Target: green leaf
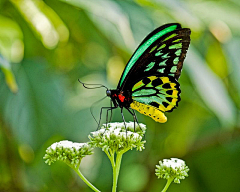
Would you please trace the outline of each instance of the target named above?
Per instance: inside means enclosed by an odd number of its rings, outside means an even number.
[[[8,86],[13,93],[16,93],[18,91],[18,87],[16,82],[15,77],[11,69],[11,65],[10,64],[1,54],[0,56],[0,67],[3,72],[5,76],[5,81]]]
[[[10,19],[0,15],[0,53],[11,62],[20,62],[23,58],[24,53],[23,36],[22,32],[20,28],[17,23]]]
[[[202,27],[202,23],[200,19],[191,12],[193,11],[189,8],[188,3],[187,3],[183,1],[173,0],[168,1],[162,0],[155,1],[149,0],[135,0],[135,2],[146,8],[147,6],[150,10],[151,11],[155,13],[153,14],[152,15],[152,19],[156,21],[156,23],[163,24],[163,23],[178,22],[182,24],[182,26],[186,26],[190,28],[195,31],[197,31]]]
[[[240,92],[240,80],[239,82],[240,72],[239,56],[240,48],[240,39],[235,38],[226,45],[227,51],[228,52],[227,56],[229,60],[230,66],[230,77],[233,81],[234,82],[234,86],[236,86],[238,94],[238,98],[239,98]]]
[[[35,34],[39,37],[43,44],[46,48],[51,49],[55,48],[59,42],[60,41],[65,42],[67,41],[69,36],[69,32],[65,25],[61,20],[59,16],[48,6],[43,2],[45,1],[30,1],[22,0],[14,1],[16,0],[11,0],[12,3],[21,14],[32,29]]]
[[[7,90],[6,86],[0,84],[0,93],[1,97],[0,104],[0,114],[4,114],[2,117],[4,122],[6,122],[12,130],[13,134],[17,138],[19,143],[26,143],[35,149],[41,145],[54,134],[58,133],[59,135],[64,130],[70,130],[68,124],[64,124],[67,117],[64,107],[64,103],[63,90],[58,77],[48,70],[44,62],[39,63],[33,60],[34,61],[23,62],[16,71],[15,73],[18,80],[19,90],[17,94],[13,94]],[[0,75],[0,81],[2,79]]]
[[[188,53],[186,61],[186,68],[190,77],[195,85],[198,92],[206,104],[215,114],[224,127],[231,128],[236,124],[236,108],[232,100],[229,95],[225,86],[221,80],[218,76],[214,74],[205,62],[193,47],[192,45]]]
[[[193,1],[189,2],[189,6],[193,13],[199,18],[207,24],[211,24],[217,21],[221,21],[225,23],[229,26],[231,30],[237,34],[239,34],[240,32],[240,20],[234,18],[240,18],[240,14],[238,6],[235,5],[227,1],[204,1],[197,3]]]
[[[113,1],[103,0],[97,0],[99,1],[91,0],[73,0],[69,1],[65,0],[60,0],[62,1],[80,8],[86,11],[86,12],[98,28],[103,31],[103,32],[109,39],[123,47],[127,46],[127,48],[131,49],[135,46],[135,42],[133,36],[132,31],[130,27],[130,23],[126,13],[123,10],[117,3]]]

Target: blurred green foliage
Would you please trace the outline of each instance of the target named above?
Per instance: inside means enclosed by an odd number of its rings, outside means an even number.
[[[89,111],[90,105],[105,96],[105,90],[86,90],[77,82],[78,78],[87,83],[101,83],[111,88],[115,88],[124,67],[134,50],[144,37],[155,28],[165,23],[178,22],[192,30],[191,43],[180,80],[182,95],[178,109],[168,114],[168,123],[160,124],[138,113],[139,121],[147,125],[146,148],[143,152],[128,152],[123,158],[119,181],[119,191],[143,192],[160,191],[166,182],[154,176],[155,165],[163,158],[176,157],[184,159],[190,168],[189,177],[178,185],[173,183],[168,192],[175,191],[200,192],[204,191],[235,192],[240,190],[239,175],[240,144],[239,140],[240,116],[240,19],[240,4],[238,0],[217,0],[213,1],[201,0],[192,1],[188,0],[117,0],[0,0],[0,147],[0,191],[91,191],[65,164],[57,163],[50,167],[44,163],[43,156],[47,147],[55,141],[66,139],[76,142],[86,142],[88,134],[97,127]],[[111,191],[111,167],[106,157],[97,150],[94,155],[83,160],[81,168],[86,177],[103,191]],[[100,106],[109,106],[109,101],[105,99],[95,107],[94,113],[98,118]],[[114,111],[113,121],[121,121],[120,111]],[[132,121],[132,117],[126,113],[126,119]]]

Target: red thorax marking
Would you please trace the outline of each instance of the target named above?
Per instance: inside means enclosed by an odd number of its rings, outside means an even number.
[[[125,96],[124,96],[120,94],[119,93],[118,97],[121,102],[124,102]]]

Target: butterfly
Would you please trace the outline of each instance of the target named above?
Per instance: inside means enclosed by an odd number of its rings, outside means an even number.
[[[156,29],[147,36],[141,43],[128,62],[123,72],[116,89],[107,89],[106,93],[111,99],[113,106],[106,109],[111,110],[120,107],[122,116],[124,121],[124,117],[122,112],[123,108],[127,109],[135,118],[136,116],[134,110],[135,110],[145,115],[150,117],[157,122],[163,123],[167,121],[167,118],[164,113],[166,112],[170,112],[178,106],[178,102],[181,100],[180,96],[181,90],[178,82],[186,55],[190,42],[190,38],[191,30],[188,28],[182,28],[180,24],[176,23],[168,23]]]

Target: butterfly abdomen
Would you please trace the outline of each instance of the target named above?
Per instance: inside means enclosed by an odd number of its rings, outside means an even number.
[[[150,117],[157,122],[164,123],[167,121],[167,117],[162,112],[156,108],[152,106],[137,102],[138,101],[133,101],[130,105],[131,108],[138,111],[139,112]]]

